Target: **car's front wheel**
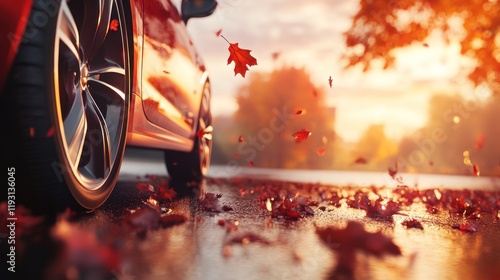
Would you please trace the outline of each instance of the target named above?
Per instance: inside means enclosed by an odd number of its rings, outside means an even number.
[[[6,147],[7,165],[15,168],[18,199],[36,210],[60,210],[69,206],[75,209],[92,210],[103,204],[112,191],[117,179],[124,151],[131,86],[129,48],[126,19],[122,2],[115,0],[81,0],[43,1],[34,1],[26,32],[23,38],[7,83],[2,94],[3,119],[10,138]]]

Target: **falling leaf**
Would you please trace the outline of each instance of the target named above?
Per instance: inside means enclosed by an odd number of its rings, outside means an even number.
[[[238,139],[238,142],[241,142],[239,143],[244,142],[244,138],[240,135]]]
[[[253,161],[249,161],[248,164],[249,167],[254,167],[254,162]]]
[[[318,94],[316,90],[314,88],[312,91],[313,96],[316,97],[318,96]]]
[[[475,144],[474,146],[476,150],[481,150],[483,148],[485,140],[484,133],[483,135],[482,133],[478,135],[475,140]]]
[[[238,157],[239,159],[239,154],[237,153],[236,153],[232,156],[237,159]]]
[[[33,127],[31,127],[30,126],[29,131],[30,138],[33,138],[35,133],[35,131]]]
[[[355,159],[354,163],[357,164],[366,164],[367,162],[367,160],[363,157],[359,157]]]
[[[321,147],[317,147],[316,152],[319,156],[321,156],[325,155],[326,151],[325,147],[323,146],[319,146]]]
[[[332,83],[333,81],[331,76],[330,75],[328,80],[330,88],[332,88]]]
[[[221,36],[222,30],[223,29],[220,29],[216,31],[215,34],[217,37]]]
[[[425,47],[429,47],[429,45],[430,44],[426,43],[421,44]]]
[[[243,78],[248,70],[248,66],[252,66],[257,65],[257,60],[250,54],[251,50],[239,48],[238,43],[230,43],[225,37],[221,35],[221,37],[225,39],[230,45],[228,49],[230,53],[229,58],[228,56],[227,65],[234,61],[235,63],[235,67],[234,69],[235,75],[240,74]]]
[[[168,74],[170,74],[170,72],[165,70],[163,70],[163,73]]]
[[[114,31],[118,31],[119,23],[117,19],[112,19],[114,20],[111,20],[109,27],[110,30]]]
[[[276,60],[280,57],[281,53],[279,52],[273,52],[272,55],[272,59],[275,60]]]
[[[305,113],[305,110],[304,110],[300,108],[296,108],[295,113],[295,115],[301,115]]]
[[[299,143],[303,141],[307,140],[308,137],[312,134],[311,132],[304,129],[302,129],[292,134],[292,137],[294,137],[296,142]]]
[[[477,164],[473,164],[473,174],[474,176],[478,176],[480,175],[480,171],[478,166]]]

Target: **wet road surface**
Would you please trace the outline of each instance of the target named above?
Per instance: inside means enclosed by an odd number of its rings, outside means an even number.
[[[117,186],[108,201],[92,213],[78,214],[69,211],[51,216],[34,216],[20,206],[15,209],[18,216],[15,239],[15,273],[2,269],[6,273],[3,279],[273,279],[500,279],[500,191],[496,188],[485,190],[478,188],[471,190],[408,186],[402,187],[349,186],[279,180],[255,175],[219,176],[213,174],[201,182],[172,182],[163,170],[145,167],[132,174],[123,171]],[[6,224],[2,228],[2,255],[6,256],[9,249],[7,244],[8,228]],[[3,201],[0,208],[2,222],[7,221],[6,205]]]

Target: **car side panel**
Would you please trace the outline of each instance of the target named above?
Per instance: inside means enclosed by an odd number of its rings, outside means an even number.
[[[133,62],[134,66],[133,75],[133,92],[131,100],[129,126],[127,140],[127,145],[184,151],[189,151],[193,148],[195,129],[203,85],[207,78],[203,64],[191,43],[185,30],[185,26],[173,5],[168,1],[156,1],[156,5],[151,4],[150,1],[139,0],[130,2],[131,12],[134,54]],[[167,55],[172,48],[167,47],[169,42],[176,53],[179,46],[174,41],[170,41],[169,36],[181,33],[189,48],[184,51],[190,58],[183,61],[167,60]],[[171,30],[172,34],[167,36],[165,30],[158,29],[159,18],[167,16],[167,9],[171,9],[168,16],[176,18],[175,24],[181,25],[182,30]],[[194,121],[187,121],[181,108],[189,108],[193,113]],[[177,94],[178,99],[171,102],[167,97],[175,91],[182,93]],[[175,65],[173,75],[166,69],[167,65]],[[192,70],[181,72],[176,68],[188,67]],[[170,115],[160,107],[160,103],[167,107]],[[186,86],[191,87],[190,89],[177,90]],[[150,26],[145,29],[145,22]]]
[[[153,123],[186,138],[192,137],[198,114],[200,95],[197,86],[197,80],[201,74],[195,60],[195,52],[181,17],[175,7],[168,0],[151,0],[145,1],[144,34],[142,96],[145,113],[148,119]]]
[[[28,20],[32,5],[32,0],[16,0],[14,5],[12,1],[1,1],[0,3],[0,11],[2,11],[2,15],[0,18],[0,84],[0,90],[2,89],[19,46],[22,40],[29,40],[30,33],[24,34],[27,24],[30,28],[30,32],[36,32],[36,23],[28,23]],[[50,14],[46,12],[45,16],[50,16]]]

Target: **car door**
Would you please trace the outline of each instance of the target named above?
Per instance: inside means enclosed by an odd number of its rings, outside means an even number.
[[[182,137],[191,138],[194,132],[194,127],[199,108],[200,96],[199,81],[202,74],[197,63],[199,59],[187,32],[185,24],[177,9],[169,0],[146,0],[144,4],[144,32],[142,76],[142,95],[145,114],[149,121],[161,127]]]

